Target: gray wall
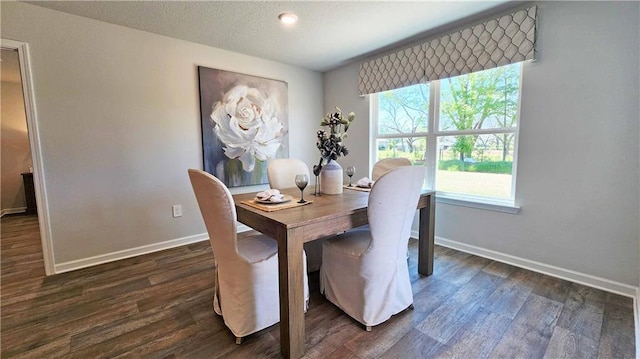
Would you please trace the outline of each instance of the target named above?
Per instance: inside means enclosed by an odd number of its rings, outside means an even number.
[[[436,236],[493,251],[635,286],[639,284],[639,164],[636,156],[639,146],[639,90],[640,32],[638,2],[539,2],[538,61],[524,64],[516,202],[522,209],[519,214],[509,214],[438,203],[436,217]],[[325,108],[338,105],[346,110],[356,109],[359,119],[369,119],[368,101],[356,94],[358,65],[352,64],[325,74]],[[351,133],[348,142],[353,152],[342,164],[352,161],[360,168],[369,165],[369,126],[358,123],[358,133]]]
[[[316,160],[315,137],[317,122],[323,113],[322,75],[317,72],[58,12],[22,3],[2,1],[2,37],[29,43],[51,225],[51,235],[56,264],[113,254],[111,258],[117,257],[120,252],[205,233],[205,228],[187,177],[187,167],[202,168],[202,155],[197,65],[288,81],[291,155],[310,164]],[[171,217],[171,204],[183,204],[183,217],[175,219]],[[239,191],[250,191],[258,188],[243,188]]]
[[[247,56],[48,10],[22,3],[2,2],[2,37],[29,43],[46,183],[51,217],[51,233],[56,264],[157,244],[204,233],[204,228],[185,173],[187,167],[202,167],[196,65],[200,65],[283,80],[289,83],[290,145],[293,155],[311,164],[318,160],[313,138],[321,116],[335,106],[358,114],[347,141],[352,154],[340,160],[343,166],[353,164],[358,168],[357,178],[369,173],[369,99],[357,95],[357,63],[323,74]],[[439,204],[436,235],[444,238],[636,286],[639,282],[639,162],[633,158],[639,145],[638,103],[639,53],[638,3],[580,3],[540,2],[538,61],[524,65],[519,162],[516,200],[523,210],[517,215]],[[171,219],[170,205],[183,204],[183,218]]]

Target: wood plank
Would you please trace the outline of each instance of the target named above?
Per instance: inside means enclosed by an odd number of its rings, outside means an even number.
[[[486,308],[496,313],[504,315],[510,318],[514,318],[539,280],[542,275],[527,270],[519,269],[509,275],[504,281],[491,295],[483,305]]]
[[[522,308],[492,352],[489,358],[539,358],[543,357],[545,353],[556,323],[562,309],[562,304],[534,294],[531,294]]]
[[[82,346],[82,349],[74,350],[71,357],[80,359],[89,358],[109,358],[135,351],[138,347],[152,345],[165,339],[175,332],[186,328],[195,323],[192,317],[183,315],[181,312],[168,311],[156,321],[150,322],[149,324],[123,334],[117,337],[100,342],[100,345]]]
[[[492,261],[489,265],[485,266],[482,270],[487,273],[504,278],[507,278],[513,271],[517,269],[517,268],[513,266],[508,264],[495,261]]]
[[[634,331],[634,319],[630,310],[626,307],[613,304],[608,304],[604,310],[604,319],[600,341],[598,357],[603,359],[608,358],[619,358],[623,359],[636,357],[636,353]]]
[[[31,344],[28,350],[17,353],[15,355],[10,351],[5,352],[3,349],[3,357],[9,357],[23,359],[61,358],[69,357],[69,335],[65,335],[42,343],[37,343]]]
[[[343,314],[337,309],[334,315],[330,315],[331,320],[324,320],[321,325],[317,325],[313,330],[307,324],[307,332],[306,345],[307,349],[304,357],[310,359],[323,359],[331,356],[336,350],[341,349],[353,356],[353,353],[344,346],[349,340],[358,335],[362,334],[363,328],[348,317]],[[329,307],[333,305],[327,301]]]
[[[433,354],[439,351],[443,345],[443,344],[427,335],[417,329],[413,329],[400,339],[396,344],[386,351],[384,357],[391,358],[429,358],[433,357]]]
[[[553,333],[543,359],[595,359],[598,355],[598,343],[597,341],[587,337],[579,335],[561,327],[556,326]]]
[[[448,340],[447,345],[441,347],[434,355],[434,357],[451,358],[475,358],[473,359],[487,358],[508,328],[511,323],[511,319],[489,311],[483,308],[479,308],[475,313],[473,317],[470,317],[467,324],[450,339]]]
[[[4,216],[2,222],[1,319],[1,357],[6,358],[140,357],[163,358],[277,357],[280,352],[280,324],[248,336],[242,345],[238,345],[221,317],[213,313],[213,255],[207,241],[45,278],[42,260],[32,260],[40,255],[37,217]],[[403,311],[369,332],[319,294],[318,272],[309,275],[311,305],[304,318],[306,353],[307,358],[386,358],[425,357],[483,358],[488,357],[534,357],[635,358],[635,350],[632,299],[571,283],[568,293],[566,282],[492,261],[488,263],[469,254],[438,246],[434,247],[434,274],[427,277],[415,273],[418,261],[418,242],[412,239],[409,244],[409,261],[415,309]],[[456,333],[440,335],[441,343],[416,329],[428,317],[448,303],[465,308],[476,306],[477,310],[460,321],[452,320]],[[590,316],[581,312],[586,305],[603,307],[600,335],[597,339],[581,335],[579,331],[594,332],[577,319]],[[560,326],[561,317],[577,329],[578,333]],[[559,305],[562,309],[554,325],[553,320]],[[12,228],[11,235],[5,235],[5,228]]]
[[[364,358],[376,358],[382,356],[409,332],[413,329],[413,324],[416,320],[414,316],[422,316],[421,312],[416,313],[411,310],[407,310],[392,317],[387,321],[372,328],[371,332],[366,332],[363,326],[352,319],[354,325],[361,329],[361,333],[354,337],[345,344],[345,347]]]
[[[600,338],[603,321],[606,294],[599,290],[579,285],[573,285],[564,304],[564,307],[558,322],[558,326],[580,335],[597,340]]]
[[[563,303],[566,301],[569,292],[571,288],[571,282],[564,280],[547,276],[542,276],[532,291],[532,293],[539,295],[558,302]]]
[[[423,321],[416,326],[417,330],[444,344],[446,344],[459,330],[468,325],[469,321],[475,316],[485,298],[489,296],[503,279],[492,275],[482,273],[477,275],[448,299],[434,311]]]
[[[343,346],[325,356],[324,359],[365,359],[365,358],[353,352],[344,346]]]
[[[492,261],[485,258],[470,255],[470,256],[463,260],[458,262],[455,266],[448,268],[447,273],[443,274],[440,278],[446,280],[455,285],[463,285],[473,278],[485,267]]]
[[[633,298],[620,295],[612,293],[606,293],[605,303],[618,305],[626,308],[633,309]]]

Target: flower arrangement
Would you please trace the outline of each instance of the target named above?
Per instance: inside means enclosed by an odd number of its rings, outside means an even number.
[[[346,156],[349,152],[347,147],[342,143],[347,137],[347,131],[350,125],[355,119],[355,112],[350,112],[344,120],[341,108],[335,107],[336,111],[327,114],[321,121],[320,126],[329,126],[329,133],[323,129],[317,130],[317,147],[320,152],[320,159],[318,165],[313,165],[313,172],[315,176],[319,176],[321,170],[324,165],[332,160],[336,160],[341,156]]]
[[[256,160],[264,161],[270,158],[274,158],[281,145],[286,132],[283,124],[276,115],[276,105],[275,100],[259,89],[241,85],[234,87],[225,93],[222,100],[214,104],[211,118],[216,124],[214,131],[223,144],[224,154],[231,159],[239,159],[242,164],[242,169],[247,172],[252,172],[256,165]]]

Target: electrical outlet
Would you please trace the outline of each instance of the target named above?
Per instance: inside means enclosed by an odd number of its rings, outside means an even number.
[[[173,205],[172,208],[172,214],[174,218],[181,217],[182,215],[182,209],[181,205]]]

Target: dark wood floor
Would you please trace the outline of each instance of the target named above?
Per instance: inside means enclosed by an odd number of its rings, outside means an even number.
[[[213,275],[213,259],[209,243],[204,242],[45,278],[36,216],[4,216],[1,223],[1,358],[279,358],[279,329],[277,325],[250,336],[238,347],[220,317],[212,311]],[[632,299],[586,287],[442,247],[436,247],[435,274],[425,278],[416,274],[416,245],[412,241],[410,260],[415,306],[368,332],[319,295],[317,272],[310,275],[311,306],[305,318],[307,358],[634,358],[635,352]]]

